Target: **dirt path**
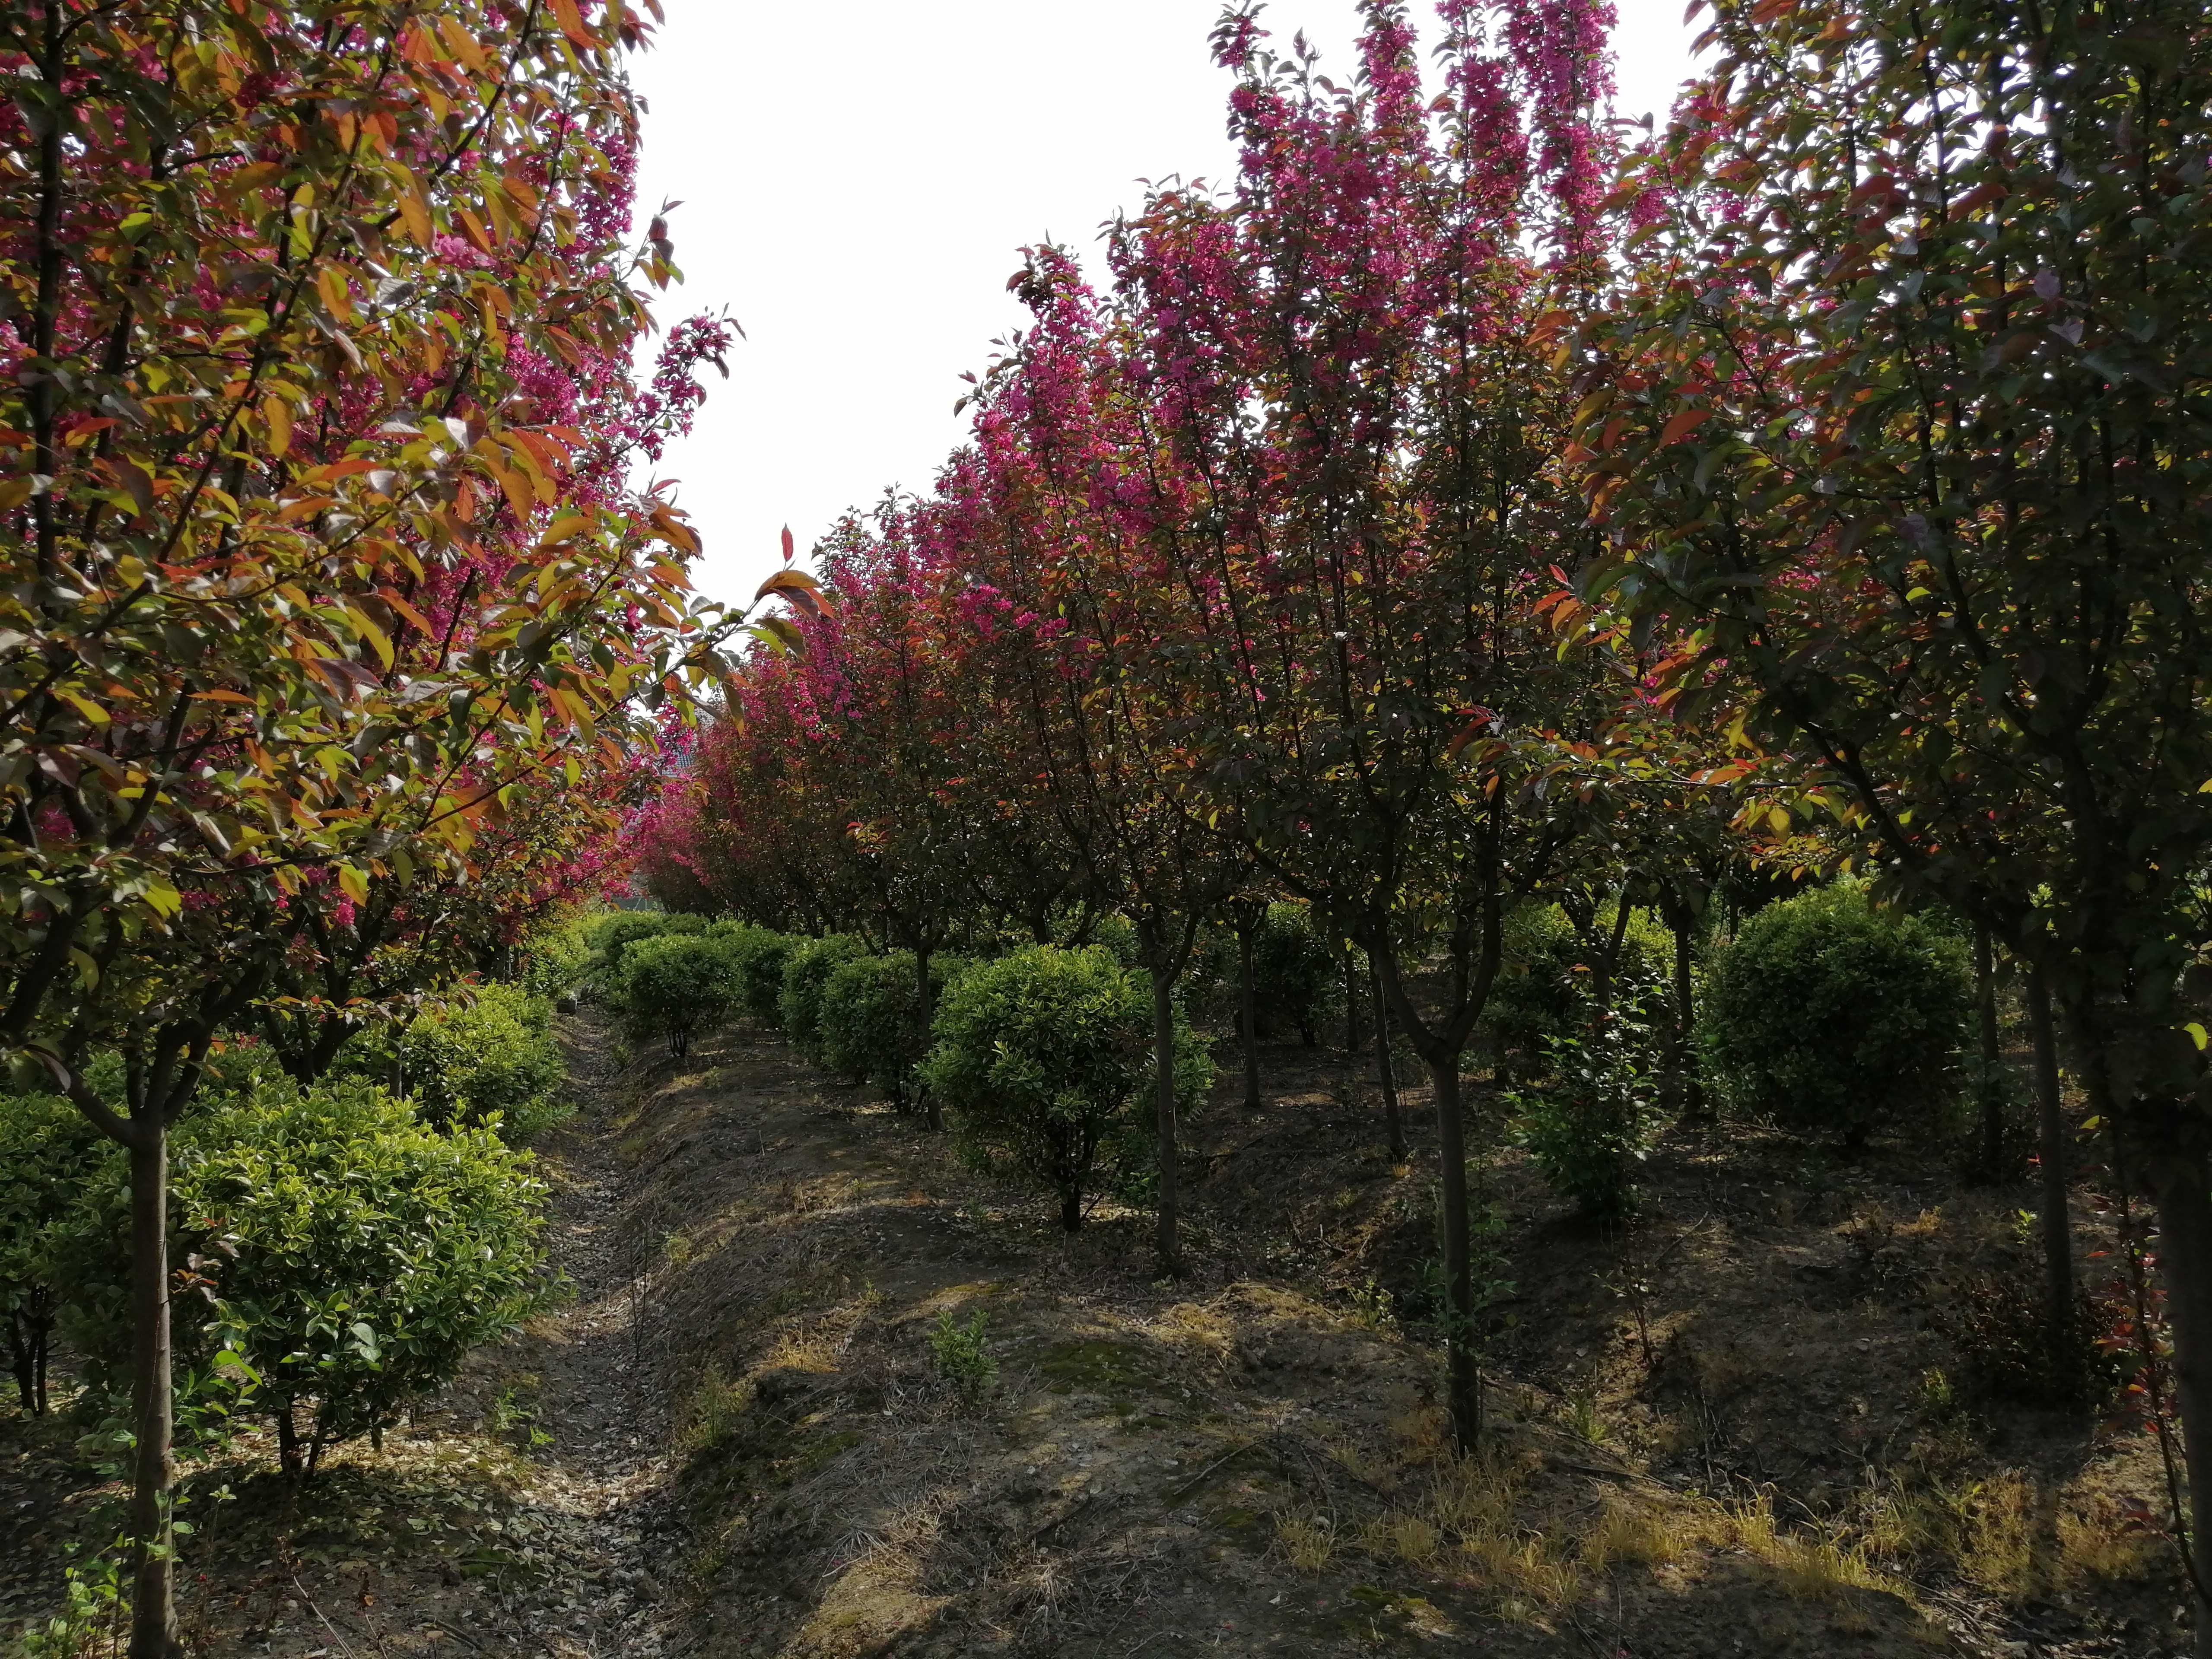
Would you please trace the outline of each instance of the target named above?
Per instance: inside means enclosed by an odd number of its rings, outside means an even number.
[[[637,1365],[635,1280],[623,1236],[623,1197],[609,1121],[621,1103],[604,1033],[581,1024],[566,1033],[577,1115],[540,1149],[550,1188],[550,1259],[573,1291],[514,1341],[477,1355],[449,1393],[376,1449],[362,1444],[339,1448],[304,1492],[276,1476],[266,1434],[251,1429],[240,1439],[238,1459],[201,1485],[230,1484],[234,1498],[193,1506],[199,1535],[187,1541],[180,1605],[194,1652],[204,1656],[272,1654],[353,1659],[477,1653],[577,1659],[659,1654],[672,1646],[667,1597],[653,1575],[655,1498],[666,1477],[665,1395]],[[70,1455],[70,1429],[58,1416],[39,1423],[0,1415],[0,1467],[10,1498],[0,1517],[0,1613],[10,1637],[26,1616],[53,1611],[63,1566],[76,1546],[100,1543],[94,1510],[103,1494]]]

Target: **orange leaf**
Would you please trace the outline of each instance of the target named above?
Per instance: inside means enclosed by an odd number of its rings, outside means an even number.
[[[1712,412],[1710,409],[1691,408],[1678,411],[1668,422],[1662,434],[1659,443],[1662,447],[1676,443],[1710,418]]]
[[[591,50],[599,44],[597,38],[583,23],[574,0],[548,0],[567,37],[581,49]]]
[[[427,202],[419,182],[404,163],[394,161],[392,165],[398,189],[397,210],[410,239],[422,250],[429,251],[434,239],[434,226]]]
[[[459,222],[469,241],[481,252],[489,257],[493,253],[493,243],[482,222],[477,216],[466,207],[457,207],[454,216]]]
[[[533,514],[536,503],[530,482],[520,471],[502,466],[485,457],[485,465],[490,470],[519,521],[526,522]]]

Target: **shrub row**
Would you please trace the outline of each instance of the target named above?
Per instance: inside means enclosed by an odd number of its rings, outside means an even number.
[[[1846,881],[1765,907],[1705,966],[1697,1030],[1686,1045],[1674,1033],[1672,936],[1646,911],[1599,910],[1577,922],[1558,905],[1528,904],[1510,913],[1486,1023],[1527,1150],[1553,1187],[1588,1214],[1619,1215],[1634,1205],[1633,1177],[1661,1119],[1666,1067],[1692,1067],[1730,1111],[1858,1145],[1884,1114],[1923,1113],[1950,1097],[1973,994],[1964,950],[1936,923],[1873,905],[1863,886]],[[799,939],[738,923],[633,913],[604,921],[593,942],[601,982],[639,1035],[665,1035],[680,1054],[695,1029],[741,1009],[785,1035],[806,1059],[910,1107],[927,1091],[951,1113],[960,1145],[977,1161],[1018,1167],[1058,1193],[1073,1218],[1101,1160],[1140,1168],[1144,1158],[1112,1150],[1130,1138],[1150,1087],[1151,996],[1127,921],[1115,916],[1070,918],[1066,944],[1024,948],[983,963],[945,954],[932,960],[928,1019],[912,953],[873,954],[848,934]],[[1253,967],[1263,1029],[1296,1029],[1309,1044],[1341,1009],[1346,959],[1304,906],[1274,904],[1253,922]],[[1212,927],[1201,936],[1184,995],[1226,1022],[1233,1017],[1237,943],[1233,929]],[[1181,1092],[1204,1066],[1181,1012]]]
[[[1863,884],[1841,881],[1760,908],[1707,957],[1689,1053],[1676,1055],[1731,1114],[1857,1146],[1883,1119],[1935,1120],[1955,1096],[1974,989],[1964,945],[1937,921],[1874,905]],[[1503,1070],[1532,1081],[1510,1095],[1525,1147],[1554,1188],[1589,1215],[1614,1217],[1633,1206],[1633,1175],[1661,1119],[1661,1090],[1673,1024],[1664,965],[1672,944],[1658,927],[1632,924],[1624,932],[1604,1018],[1595,1015],[1589,937],[1555,907],[1529,907],[1508,920],[1504,965],[1488,1015]]]
[[[629,912],[601,924],[594,941],[596,987],[637,1037],[663,1036],[680,1056],[696,1031],[739,1011],[781,1031],[805,1058],[912,1109],[927,1099],[946,1113],[959,1151],[973,1164],[1020,1176],[1052,1189],[1071,1228],[1104,1173],[1126,1189],[1141,1188],[1151,1157],[1145,1128],[1153,1096],[1152,1002],[1150,982],[1113,927],[1093,924],[1107,939],[1087,945],[1030,945],[985,961],[946,952],[931,957],[927,1018],[918,961],[911,951],[874,953],[849,934],[799,939],[737,922]],[[1194,1108],[1211,1085],[1212,1062],[1177,1007],[1176,1087],[1182,1109]]]
[[[378,1438],[409,1404],[451,1381],[470,1349],[514,1329],[538,1304],[545,1289],[540,1244],[543,1190],[527,1152],[509,1148],[489,1123],[438,1125],[368,1078],[340,1075],[305,1091],[248,1052],[221,1067],[175,1133],[169,1208],[170,1261],[190,1293],[173,1299],[173,1334],[185,1414],[213,1425],[241,1410],[272,1421],[286,1471],[307,1475],[324,1448],[362,1435]],[[88,1414],[128,1401],[130,1361],[128,1170],[123,1151],[93,1131],[76,1108],[52,1096],[0,1096],[0,1303],[10,1312],[11,1362],[27,1410],[46,1408],[46,1351],[58,1334],[82,1358]]]

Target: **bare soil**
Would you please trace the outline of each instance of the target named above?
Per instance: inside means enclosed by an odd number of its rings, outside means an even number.
[[[1407,1086],[1411,1160],[1384,1153],[1370,1056],[1269,1045],[1264,1111],[1237,1108],[1231,1065],[1215,1103],[1189,1126],[1187,1277],[1154,1280],[1147,1214],[1103,1199],[1071,1237],[1046,1200],[963,1169],[943,1139],[744,1029],[616,1068],[612,1034],[586,1016],[568,1027],[581,1114],[546,1147],[569,1301],[470,1373],[383,1452],[350,1447],[303,1493],[285,1486],[253,1441],[187,1551],[190,1609],[203,1653],[860,1656],[1480,1653],[1503,1656],[2170,1655],[2184,1646],[2156,1445],[2134,1422],[2008,1407],[1978,1396],[1948,1314],[1960,1281],[2032,1271],[2016,1224],[2027,1188],[1966,1189],[1929,1146],[1899,1142],[1850,1160],[1738,1126],[1675,1131],[1651,1161],[1635,1224],[1601,1232],[1571,1220],[1512,1149],[1496,1151],[1486,1455],[1449,1454],[1425,1297],[1435,1200],[1423,1091]],[[0,1414],[0,1613],[12,1622],[53,1599],[60,1559],[99,1494],[59,1425]],[[981,1313],[992,1377],[949,1374],[931,1334]],[[2085,1199],[2075,1223],[2091,1245],[2110,1238],[2109,1218]]]

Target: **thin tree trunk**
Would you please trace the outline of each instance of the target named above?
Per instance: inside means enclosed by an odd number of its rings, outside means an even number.
[[[2033,969],[2027,979],[2027,999],[2033,1045],[2042,1198],[2041,1229],[2046,1279],[2046,1318],[2053,1354],[2069,1352],[2074,1338],[2075,1290],[2068,1195],[2069,1148],[2061,1087],[2055,1030],[2048,984],[2040,969]]]
[[[1239,968],[1240,1025],[1243,1051],[1244,1109],[1257,1112],[1262,1105],[1257,1047],[1257,999],[1254,959],[1254,924],[1249,917],[1240,915],[1237,921]]]
[[[2181,1425],[2189,1507],[2187,1549],[2191,1554],[2195,1653],[2198,1659],[2212,1659],[2212,1607],[2203,1592],[2207,1565],[2204,1540],[2212,1536],[2212,1199],[2203,1156],[2179,1154],[2158,1160],[2154,1186],[2160,1224],[2158,1257],[2171,1324],[2174,1389]]]
[[[1394,1159],[1401,1161],[1407,1157],[1407,1148],[1393,1061],[1389,1012],[1382,985],[1379,969],[1375,968],[1370,957],[1370,973],[1378,1060],[1378,1073],[1384,1104],[1389,1149]]]
[[[1590,1024],[1594,1027],[1602,1024],[1609,1013],[1617,964],[1632,911],[1625,892],[1618,904],[1614,922],[1594,975]]]
[[[1079,1189],[1064,1190],[1061,1194],[1060,1220],[1065,1231],[1073,1233],[1079,1230],[1082,1214],[1081,1204],[1082,1195]]]
[[[174,1603],[174,1577],[170,1507],[173,1480],[171,1334],[167,1257],[167,1127],[156,1111],[134,1121],[135,1138],[131,1148],[131,1196],[133,1232],[131,1295],[134,1334],[135,1474],[131,1510],[133,1595],[131,1659],[179,1659],[183,1650]]]
[[[1348,1055],[1356,1056],[1363,1047],[1363,1034],[1359,1019],[1357,976],[1353,961],[1353,948],[1347,940],[1341,951],[1343,980],[1346,1001],[1346,1048]]]
[[[1182,1267],[1179,1249],[1178,1134],[1175,1067],[1172,983],[1169,976],[1155,967],[1151,973],[1154,1002],[1158,1191],[1156,1250],[1163,1272],[1180,1275]]]
[[[1457,1055],[1443,1063],[1429,1062],[1438,1123],[1441,1170],[1443,1251],[1446,1297],[1447,1397],[1456,1446],[1464,1455],[1478,1449],[1482,1433],[1480,1382],[1474,1345],[1473,1283],[1469,1204]]]
[[[1705,1115],[1705,1102],[1694,1052],[1695,1005],[1692,971],[1692,951],[1689,920],[1684,915],[1674,927],[1675,997],[1676,1006],[1674,1037],[1680,1115],[1696,1121]]]
[[[42,1415],[43,1408],[39,1402],[37,1372],[37,1348],[38,1331],[36,1327],[20,1310],[11,1312],[11,1360],[23,1411],[27,1415]]]
[[[2114,1139],[2114,1176],[2124,1189],[2148,1189],[2159,1219],[2155,1254],[2170,1328],[2173,1397],[2179,1421],[2186,1498],[2178,1488],[2171,1492],[2191,1595],[2196,1659],[2212,1659],[2212,1603],[2205,1595],[2206,1539],[2212,1534],[2212,1187],[2202,1145],[2179,1133],[2181,1103],[2169,1103],[2166,1121],[2160,1124],[2155,1110],[2140,1113],[2152,1122],[2147,1139],[2154,1154],[2138,1157],[2123,1128],[2111,1067],[2110,1036],[2100,1026],[2094,1004],[2086,1000],[2068,1008],[2092,1109]],[[2178,1510],[2185,1500],[2189,1512],[2185,1521]],[[2157,1103],[2138,1100],[2130,1103],[2139,1109]]]
[[[1978,920],[1975,926],[1974,951],[1979,1025],[1981,1112],[1979,1158],[1983,1178],[1994,1182],[2002,1176],[2003,1163],[2003,1097],[1998,1079],[2000,1048],[1993,948],[1988,923]]]
[[[296,1481],[302,1478],[304,1470],[296,1425],[296,1402],[287,1399],[280,1405],[276,1416],[281,1473]]]
[[[918,979],[917,992],[921,1046],[924,1052],[927,1050],[933,1017],[933,986],[930,971],[932,951],[923,946],[915,950]],[[941,1133],[945,1127],[941,1103],[933,1092],[923,1086],[922,1092],[928,1128],[933,1133]]]

